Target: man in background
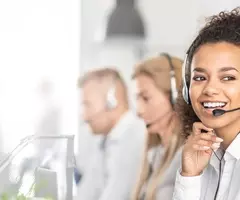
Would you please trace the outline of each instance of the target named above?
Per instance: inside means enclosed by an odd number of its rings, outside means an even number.
[[[135,184],[137,178],[136,176],[138,172],[145,143],[145,128],[144,123],[133,114],[129,109],[127,88],[121,76],[116,70],[109,68],[104,68],[87,73],[79,82],[79,85],[82,90],[83,102],[83,117],[86,123],[90,126],[93,133],[102,135],[102,139],[99,145],[98,150],[93,156],[90,163],[81,180],[78,190],[78,195],[79,199],[90,200],[128,200]]]

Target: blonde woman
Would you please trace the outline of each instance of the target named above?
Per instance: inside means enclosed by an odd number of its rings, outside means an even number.
[[[137,184],[131,200],[168,200],[172,199],[176,172],[180,162],[181,156],[179,152],[182,141],[179,132],[180,124],[177,115],[174,110],[174,107],[177,95],[177,91],[181,83],[181,71],[182,61],[165,53],[164,53],[159,56],[145,61],[136,66],[133,78],[136,84],[137,94],[137,113],[145,122],[149,133],[147,143],[145,149],[143,161]]]

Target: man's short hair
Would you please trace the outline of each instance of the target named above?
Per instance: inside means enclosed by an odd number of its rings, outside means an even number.
[[[78,86],[81,88],[88,82],[92,80],[96,80],[101,82],[102,81],[109,80],[109,79],[113,81],[120,81],[121,84],[125,86],[124,81],[120,74],[116,69],[112,68],[105,67],[107,68],[103,68],[87,72],[85,75],[78,80]]]

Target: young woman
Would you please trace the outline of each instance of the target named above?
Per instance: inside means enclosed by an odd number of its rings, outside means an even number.
[[[240,8],[236,8],[231,12],[222,12],[218,15],[211,17],[205,27],[201,30],[188,51],[185,65],[185,86],[183,92],[185,101],[189,104],[184,103],[183,98],[179,100],[179,111],[184,121],[184,128],[183,132],[188,138],[183,148],[181,169],[177,173],[174,196],[173,200],[232,200],[240,199],[240,191],[239,187],[240,181],[240,110],[234,110],[240,106]]]
[[[181,83],[181,70],[182,62],[180,59],[172,57],[167,54],[161,54],[159,57],[153,58],[141,63],[136,66],[133,78],[136,83],[137,95],[137,111],[139,116],[145,121],[148,132],[148,138],[144,154],[143,162],[134,194],[132,200],[158,200],[160,199],[167,200],[173,199],[172,198],[177,168],[180,163],[179,147],[181,146],[181,140],[176,127],[179,127],[179,121],[173,107],[177,96],[177,88],[179,88]]]

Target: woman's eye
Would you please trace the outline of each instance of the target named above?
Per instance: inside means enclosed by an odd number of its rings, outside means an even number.
[[[235,77],[229,76],[225,76],[227,77],[223,77],[222,80],[227,81],[236,80]]]
[[[205,79],[205,77],[201,76],[194,76],[193,79],[195,81],[204,81]]]

